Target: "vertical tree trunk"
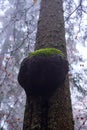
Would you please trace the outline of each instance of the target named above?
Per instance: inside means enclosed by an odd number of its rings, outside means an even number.
[[[40,105],[41,102],[39,98],[37,99],[30,99],[30,103],[28,104],[27,102],[26,107],[24,121],[24,125],[23,130],[74,130],[73,123],[72,113],[70,95],[68,80],[68,76],[67,79],[63,86],[62,86],[56,90],[56,91],[49,101],[48,121],[48,129],[45,129],[44,124],[41,128],[41,117],[40,119],[41,112]],[[37,49],[49,47],[53,47],[61,50],[66,56],[67,59],[66,50],[65,33],[64,24],[63,11],[62,0],[42,0],[41,2],[40,17],[38,23],[38,27],[37,32],[35,49]],[[32,115],[30,114],[31,112],[32,110]],[[32,106],[33,104],[33,108]]]
[[[63,51],[63,53],[67,54],[66,53],[66,49],[65,38],[64,20],[63,15],[63,11],[62,0],[53,0],[55,1],[49,0],[51,1],[47,0],[42,0],[41,2],[41,6],[40,15],[38,23],[37,35],[36,40],[36,48],[34,49],[38,49],[48,47],[54,47]]]

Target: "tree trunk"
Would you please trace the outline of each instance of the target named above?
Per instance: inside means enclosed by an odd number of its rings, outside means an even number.
[[[50,98],[49,103],[48,117],[47,119],[43,119],[43,123],[45,122],[44,120],[47,120],[47,124],[41,126],[41,107],[40,109],[41,104],[41,100],[40,98],[34,99],[30,99],[30,104],[26,103],[26,107],[24,121],[24,125],[23,130],[74,130],[72,114],[71,102],[70,97],[69,85],[68,80],[68,76],[66,80],[66,81],[64,84],[64,85],[57,89],[53,96]],[[66,58],[67,58],[66,50],[65,33],[64,24],[63,9],[62,0],[42,0],[41,2],[40,17],[39,17],[37,33],[36,40],[35,49],[37,49],[49,47],[53,47],[59,49],[65,54]],[[48,125],[46,129],[45,125]],[[44,116],[43,118],[45,118]]]

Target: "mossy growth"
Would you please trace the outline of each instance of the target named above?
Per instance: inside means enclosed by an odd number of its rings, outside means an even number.
[[[46,49],[41,49],[31,53],[31,57],[29,56],[27,57],[22,61],[18,76],[18,80],[19,84],[23,87],[28,97],[32,96],[33,97],[41,96],[50,97],[56,89],[62,85],[65,82],[66,76],[68,72],[68,64],[67,60],[62,56],[64,56],[62,52],[61,51],[54,48],[44,48]],[[30,101],[30,98],[29,99]]]
[[[62,56],[63,58],[64,56],[64,55],[61,50],[59,50],[55,48],[43,48],[45,49],[40,49],[30,53],[29,56],[30,57],[37,56],[35,55],[46,56],[50,56],[56,54],[58,54]]]

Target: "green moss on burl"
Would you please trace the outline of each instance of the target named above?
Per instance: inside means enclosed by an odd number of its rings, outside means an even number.
[[[50,56],[56,54],[58,54],[62,56],[63,58],[64,56],[64,55],[61,50],[59,50],[55,48],[43,48],[45,49],[41,49],[34,51],[36,52],[32,52],[28,55],[31,57],[38,55],[43,56]]]
[[[54,48],[44,48],[46,49],[41,49],[31,53],[31,54],[22,61],[20,69],[18,76],[18,81],[19,83],[24,89],[28,98],[28,102],[30,100],[30,96],[35,97],[39,96],[44,97],[48,97],[52,96],[53,92],[59,87],[61,87],[62,84],[64,84],[66,77],[66,76],[68,72],[68,63],[63,54],[61,51]]]

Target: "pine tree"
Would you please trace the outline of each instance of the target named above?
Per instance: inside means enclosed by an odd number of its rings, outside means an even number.
[[[68,79],[68,75],[65,82],[61,85],[60,83],[60,85],[49,99],[43,99],[48,101],[44,103],[47,108],[44,107],[44,105],[43,100],[39,97],[33,98],[30,96],[26,97],[28,98],[28,102],[26,103],[26,107],[24,119],[24,123],[23,130],[74,130],[73,125],[72,110],[71,106],[70,93]],[[64,24],[63,9],[62,0],[42,0],[41,3],[40,15],[39,19],[38,24],[36,39],[35,50],[43,48],[55,48],[61,50],[65,56],[66,60],[67,58],[66,48],[65,33]],[[55,78],[55,75],[54,76]]]

